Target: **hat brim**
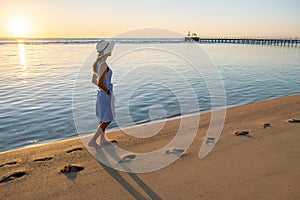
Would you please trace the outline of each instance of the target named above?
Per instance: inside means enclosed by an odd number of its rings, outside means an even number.
[[[106,48],[103,52],[103,55],[101,57],[110,53],[111,53],[114,47],[114,42],[108,42],[108,46]]]

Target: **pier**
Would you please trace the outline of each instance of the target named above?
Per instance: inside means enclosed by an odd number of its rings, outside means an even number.
[[[284,39],[276,38],[203,38],[199,37],[196,41],[197,41],[201,43],[225,43],[240,44],[244,44],[263,45],[270,45],[285,46],[296,47],[300,47],[300,39],[298,38],[288,38]]]

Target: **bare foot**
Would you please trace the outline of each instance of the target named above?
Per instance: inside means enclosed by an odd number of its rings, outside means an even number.
[[[88,144],[88,146],[95,148],[99,148],[100,146],[94,141],[90,141]]]

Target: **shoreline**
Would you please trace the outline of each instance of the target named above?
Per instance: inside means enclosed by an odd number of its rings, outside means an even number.
[[[210,110],[206,110],[208,111],[203,111],[190,113],[188,114],[171,116],[166,118],[153,120],[154,121],[147,121],[138,123],[134,125],[130,125],[125,127],[108,129],[106,132],[109,133],[117,131],[135,128],[137,128],[141,126],[146,126],[150,124],[159,123],[172,120],[177,120],[181,118],[193,117],[194,116],[201,115],[214,112]],[[38,146],[47,145],[52,143],[61,142],[66,142],[70,140],[74,140],[82,138],[80,137],[82,136],[78,136],[76,137],[69,138],[58,140],[56,140],[39,144],[35,144],[15,149],[8,150],[6,151],[0,152],[0,155],[4,153],[9,153],[9,152],[21,150]],[[227,108],[220,108],[214,111],[216,111],[220,110],[233,108],[247,105],[255,103],[263,102],[268,101],[274,99],[278,99],[287,97],[291,97],[299,95],[300,94],[294,94],[292,95],[288,95],[266,99],[262,101],[252,102],[244,104],[240,104],[228,106],[225,107]]]
[[[211,152],[204,159],[199,159],[198,154],[200,146],[204,139],[210,120],[210,112],[201,114],[198,132],[193,142],[183,155],[171,164],[159,170],[147,173],[128,173],[115,170],[106,166],[93,157],[83,145],[79,138],[75,138],[7,152],[0,154],[0,189],[1,187],[0,199],[110,199],[246,199],[300,199],[300,192],[298,188],[300,184],[300,161],[299,136],[300,123],[289,123],[289,119],[300,119],[300,94],[299,94],[228,108],[224,127],[219,140]],[[180,119],[173,119],[165,123],[161,131],[156,135],[149,138],[137,139],[127,135],[120,130],[108,133],[109,138],[118,140],[118,146],[132,152],[149,152],[163,147],[172,139],[180,123]],[[68,173],[60,173],[67,165],[73,165],[75,171]],[[235,131],[248,131],[249,134],[242,136],[235,135]],[[143,130],[136,126],[134,130]],[[130,161],[125,165],[130,167]],[[270,126],[264,127],[267,122]]]

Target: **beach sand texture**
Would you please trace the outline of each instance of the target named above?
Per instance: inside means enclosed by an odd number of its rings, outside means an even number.
[[[158,171],[138,174],[121,172],[107,167],[96,160],[85,148],[78,138],[7,152],[0,153],[0,199],[137,199],[288,199],[300,199],[300,150],[299,146],[300,138],[300,123],[296,121],[300,118],[300,95],[294,95],[231,108],[227,109],[226,121],[220,139],[208,156],[199,160],[198,153],[210,121],[210,113],[201,114],[198,133],[190,148],[180,158],[170,165]],[[155,136],[145,139],[139,139],[125,135],[122,131],[113,131],[107,134],[110,139],[116,139],[120,147],[135,152],[146,152],[161,148],[172,139],[178,128],[179,118],[167,122],[161,132]],[[296,120],[288,122],[291,118]]]

